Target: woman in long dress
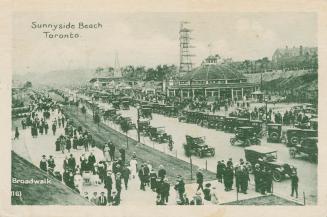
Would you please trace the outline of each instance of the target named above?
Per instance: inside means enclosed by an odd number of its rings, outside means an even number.
[[[106,144],[103,150],[104,159],[108,162],[110,161],[110,154],[109,153],[110,149],[108,145],[109,144]]]
[[[134,158],[133,157],[130,161],[130,167],[131,173],[133,180],[136,176],[137,172],[137,160]]]

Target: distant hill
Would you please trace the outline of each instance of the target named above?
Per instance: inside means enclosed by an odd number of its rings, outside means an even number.
[[[46,85],[67,86],[78,86],[84,84],[90,80],[94,74],[95,69],[88,69],[90,70],[82,69],[77,69],[73,70],[62,70],[52,71],[45,73],[29,73],[21,75],[22,74],[13,74],[13,80],[25,82],[23,81],[31,81],[33,85]]]
[[[54,178],[49,176],[38,168],[26,160],[16,154],[17,153],[12,152],[12,177],[19,179],[26,180],[30,180],[32,179],[37,180],[50,179],[52,184],[24,184],[12,183],[11,188],[12,192],[21,192],[22,196],[20,197],[16,196],[12,196],[11,199],[12,205],[90,205],[88,206],[94,205],[85,199],[77,193],[73,191],[62,183],[58,181]]]

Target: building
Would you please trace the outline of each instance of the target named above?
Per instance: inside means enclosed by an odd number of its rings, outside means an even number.
[[[202,65],[194,69],[189,73],[183,76],[178,80],[171,80],[167,82],[167,94],[170,96],[174,96],[184,98],[191,98],[201,96],[208,98],[225,99],[237,99],[241,100],[246,96],[250,97],[251,93],[259,89],[259,84],[249,83],[245,76],[235,69],[223,64],[219,64],[219,59],[217,55],[215,56],[210,56],[206,58]]]
[[[272,59],[272,63],[276,66],[281,66],[284,68],[310,68],[317,67],[318,62],[317,59],[318,51],[317,47],[302,47],[304,46],[290,48],[287,46],[284,48],[280,48],[276,50],[273,54]]]

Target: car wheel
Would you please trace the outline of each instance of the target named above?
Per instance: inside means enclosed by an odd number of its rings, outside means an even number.
[[[292,138],[291,136],[290,142],[292,146],[294,146],[298,144],[298,137],[294,136]]]
[[[273,173],[273,180],[277,182],[280,182],[282,179],[282,173],[280,171],[276,170],[274,170]]]
[[[231,145],[235,145],[236,139],[235,138],[231,138],[230,141]]]
[[[250,166],[247,167],[248,173],[251,174],[253,173],[253,169],[251,164]]]
[[[278,141],[278,133],[276,132],[272,132],[270,135],[270,139],[275,142]]]

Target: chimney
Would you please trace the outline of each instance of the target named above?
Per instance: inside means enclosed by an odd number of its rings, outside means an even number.
[[[304,46],[300,45],[300,56],[304,55],[303,54],[303,47]]]

